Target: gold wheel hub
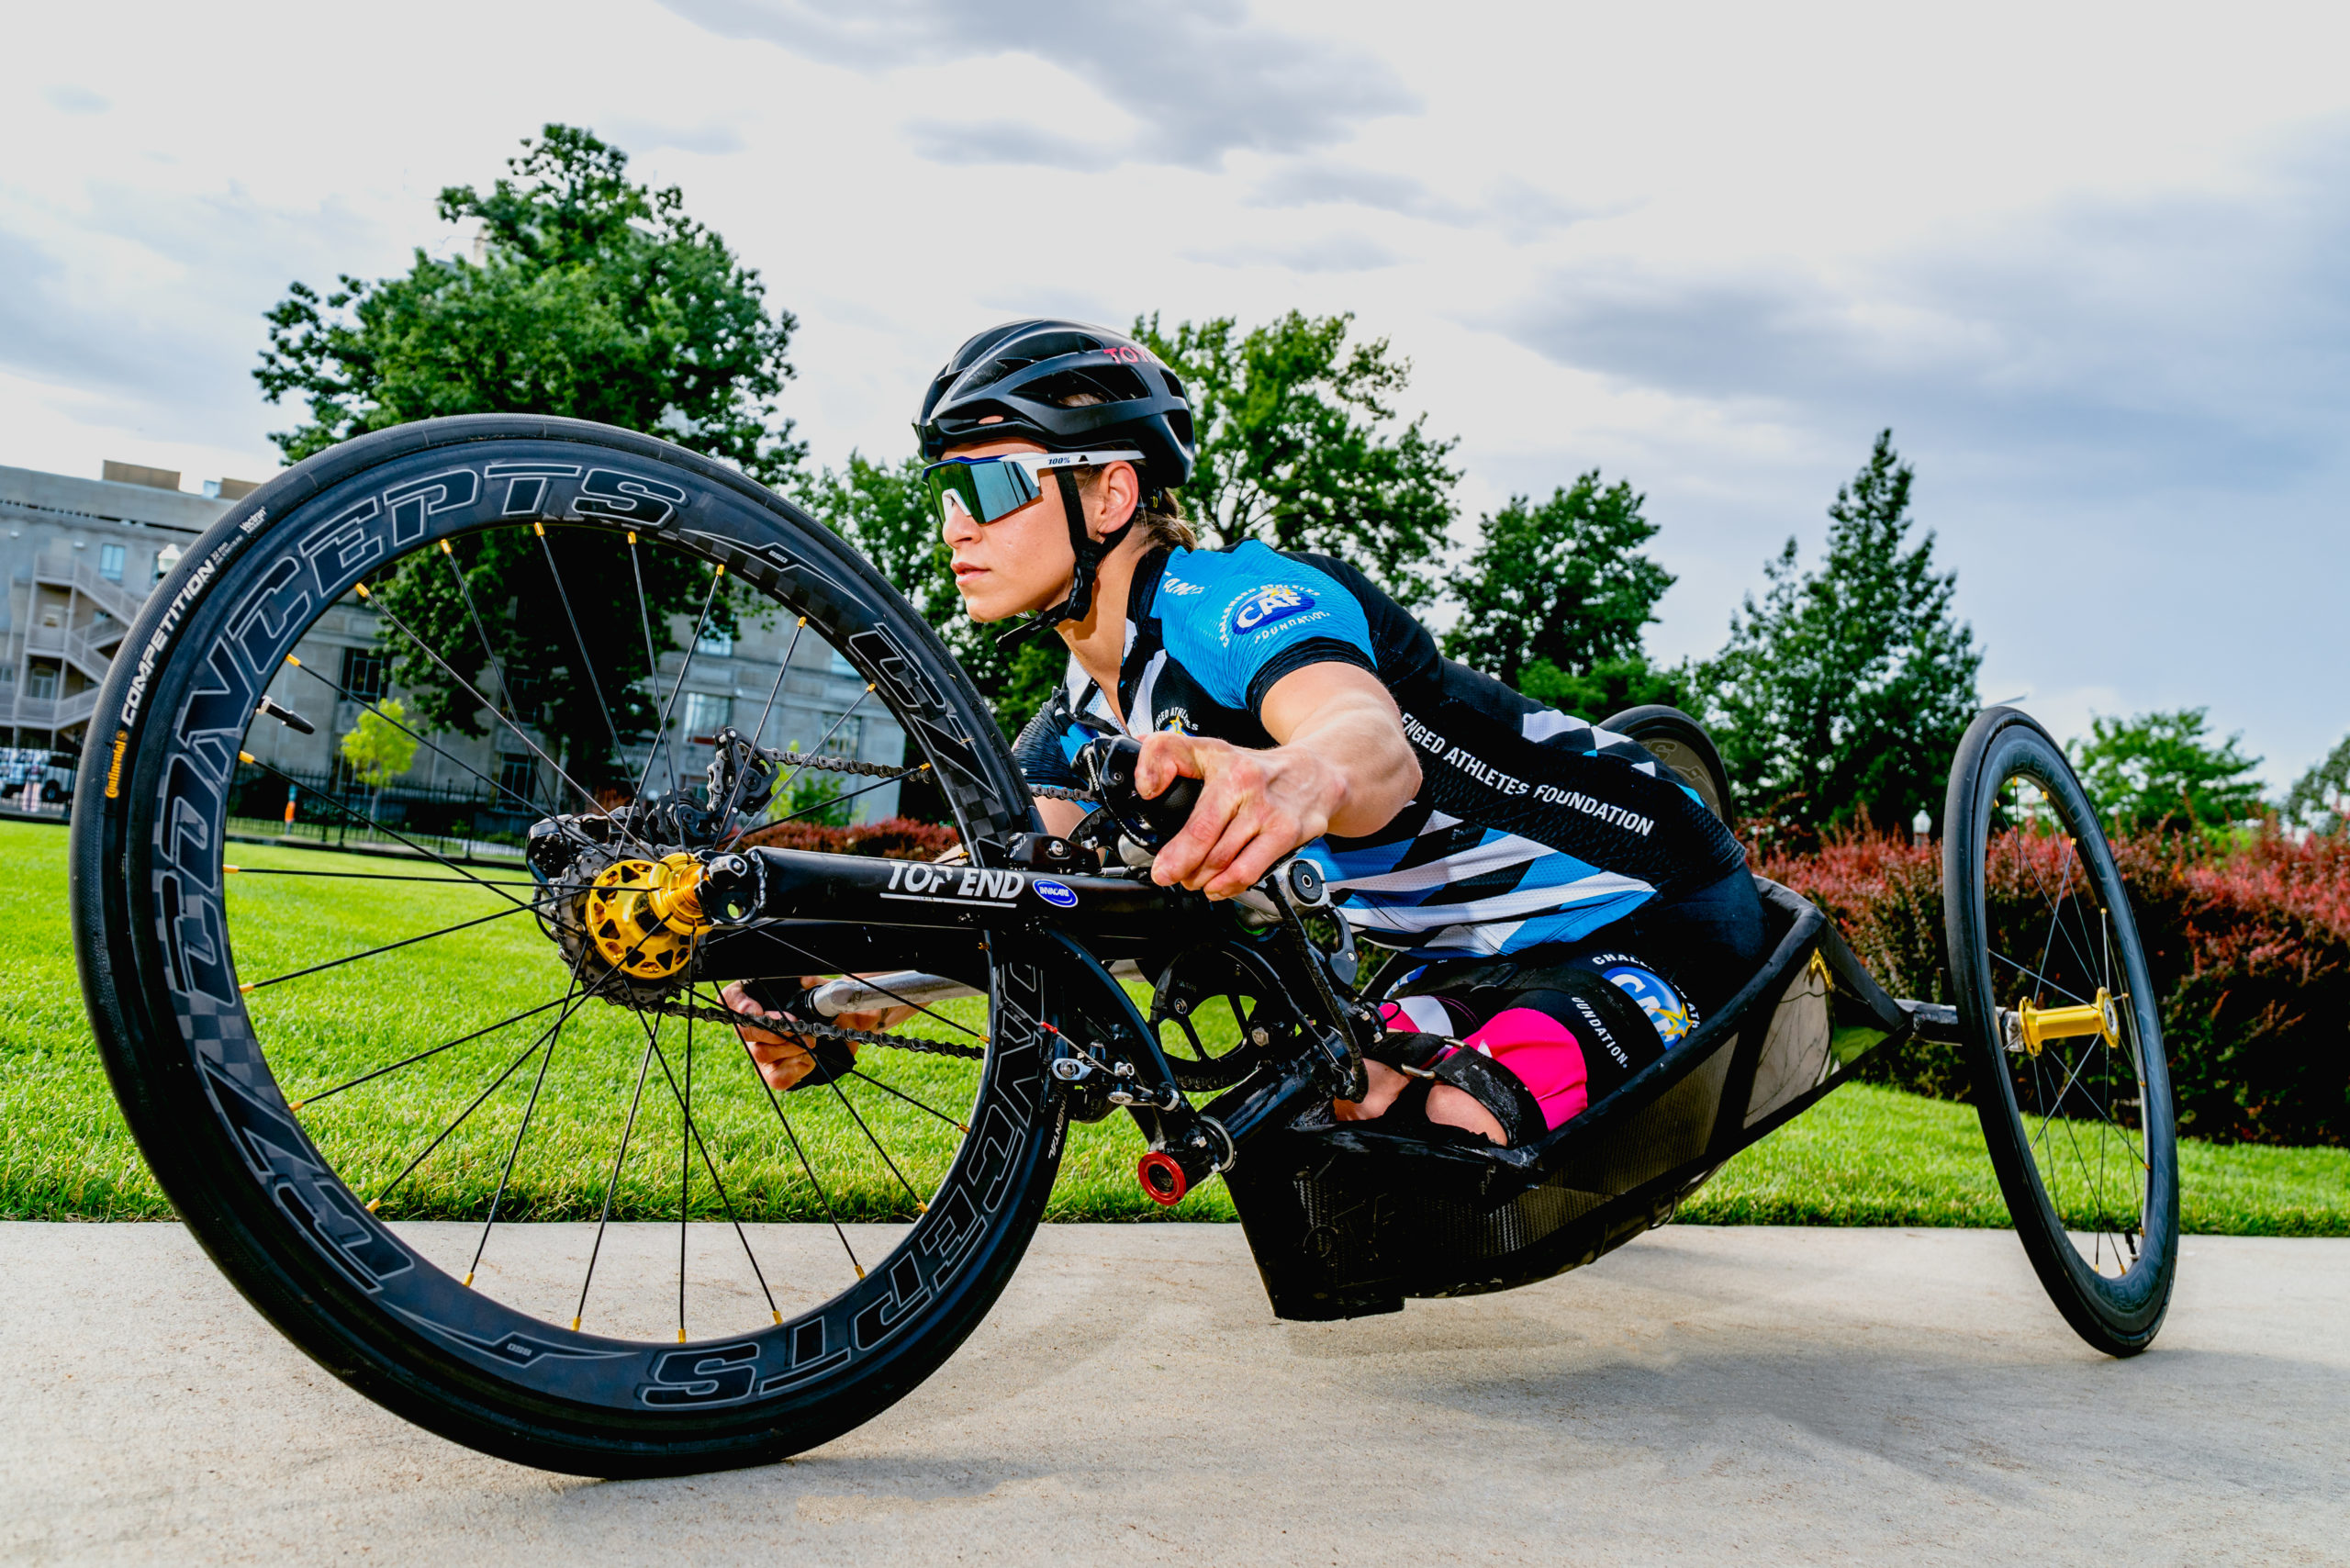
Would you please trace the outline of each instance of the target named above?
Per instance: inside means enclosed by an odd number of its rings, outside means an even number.
[[[710,928],[698,896],[704,868],[689,855],[677,852],[656,862],[635,857],[616,862],[599,874],[584,899],[584,923],[590,941],[606,964],[633,978],[653,980],[673,980],[689,966],[700,935]]]
[[[2116,999],[2102,986],[2092,1003],[2068,1007],[2042,1008],[2024,999],[2009,1018],[2010,1049],[2020,1047],[2024,1053],[2037,1057],[2049,1040],[2095,1036],[2101,1036],[2109,1048],[2121,1046]]]

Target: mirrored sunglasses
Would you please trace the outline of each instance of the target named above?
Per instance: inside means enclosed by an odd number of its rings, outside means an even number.
[[[1015,454],[986,457],[948,459],[930,465],[923,475],[934,506],[944,522],[951,522],[957,511],[984,526],[1035,501],[1042,495],[1041,476],[1046,471],[1101,465],[1116,461],[1142,462],[1145,454],[1136,449],[1065,454]]]

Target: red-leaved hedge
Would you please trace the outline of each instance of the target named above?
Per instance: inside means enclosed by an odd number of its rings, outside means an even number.
[[[903,817],[895,817],[874,823],[832,827],[801,821],[778,822],[751,831],[740,842],[744,845],[846,854],[905,860],[930,860],[960,844],[959,836],[953,827]]]
[[[2272,834],[2221,854],[2180,838],[2149,834],[2121,840],[2114,848],[2157,988],[2182,1133],[2220,1141],[2350,1146],[2350,842],[2337,836],[2298,844]],[[1763,856],[1755,868],[1813,900],[1835,919],[1870,971],[1896,995],[1950,1001],[1941,900],[1941,848],[1859,836],[1823,845],[1815,854]],[[1995,931],[2045,904],[2029,879],[2053,878],[2053,839],[2000,845],[1986,886]],[[1958,1048],[1919,1043],[1869,1058],[1863,1075],[1943,1098],[1966,1099],[1972,1088]]]

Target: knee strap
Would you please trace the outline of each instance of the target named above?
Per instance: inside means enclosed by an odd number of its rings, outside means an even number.
[[[1362,1052],[1367,1059],[1379,1062],[1417,1078],[1431,1077],[1431,1069],[1446,1049],[1459,1043],[1444,1036],[1409,1031],[1390,1031]]]
[[[1493,1114],[1503,1128],[1506,1143],[1515,1147],[1548,1133],[1548,1123],[1539,1101],[1526,1083],[1508,1070],[1473,1049],[1462,1047],[1435,1065],[1432,1075],[1436,1081],[1461,1090]]]

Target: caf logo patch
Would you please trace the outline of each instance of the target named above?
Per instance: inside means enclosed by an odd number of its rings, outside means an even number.
[[[1289,586],[1272,586],[1261,589],[1240,603],[1232,616],[1231,628],[1235,633],[1247,633],[1312,608],[1315,602],[1314,598],[1301,588]]]

